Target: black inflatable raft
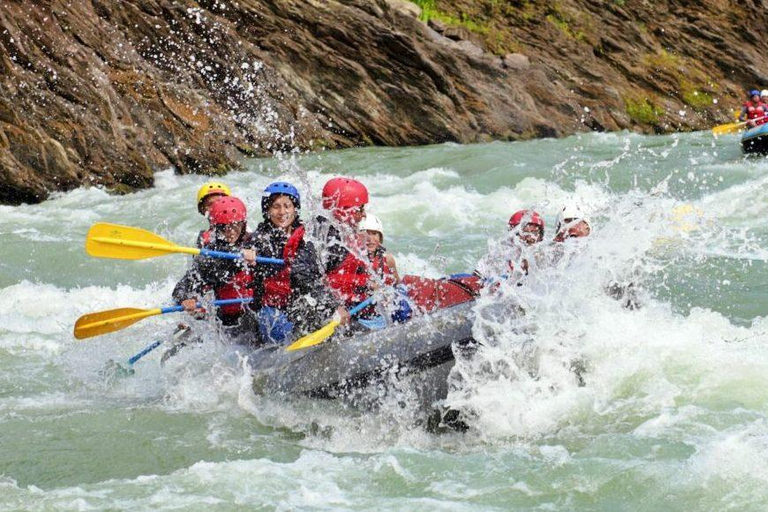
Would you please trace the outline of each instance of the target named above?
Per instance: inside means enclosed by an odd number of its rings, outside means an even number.
[[[741,140],[742,151],[746,154],[759,154],[763,155],[768,154],[768,124],[763,124],[752,128],[743,133]]]
[[[418,278],[406,278],[410,294],[421,314],[405,324],[393,325],[381,330],[351,336],[337,335],[316,346],[291,352],[286,351],[284,347],[267,347],[251,353],[247,358],[253,374],[253,389],[258,394],[280,393],[330,399],[354,396],[354,392],[375,384],[386,384],[407,378],[415,384],[422,401],[429,403],[444,398],[447,392],[447,376],[454,363],[454,351],[475,344],[472,335],[474,299],[479,288],[478,279],[464,276],[460,278],[437,280]]]

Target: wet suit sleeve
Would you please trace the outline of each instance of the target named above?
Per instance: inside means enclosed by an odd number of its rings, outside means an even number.
[[[242,267],[238,261],[227,260],[198,256],[193,259],[190,267],[182,278],[177,284],[172,294],[174,300],[178,302],[192,298],[197,298],[202,296],[208,289],[212,288],[216,289],[227,283]]]
[[[197,257],[192,260],[191,265],[180,281],[176,285],[172,293],[173,300],[179,303],[190,298],[196,298],[202,295],[203,285],[204,281],[201,274],[201,267],[205,264],[201,261],[207,258]]]
[[[300,246],[291,267],[291,287],[293,291],[293,304],[292,309],[299,318],[300,322],[309,328],[320,325],[329,318],[340,304],[334,297],[326,286],[318,255],[314,246],[311,242],[304,241]]]

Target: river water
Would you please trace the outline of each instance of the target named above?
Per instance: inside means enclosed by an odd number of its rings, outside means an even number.
[[[84,236],[92,223],[104,221],[143,227],[181,244],[191,244],[203,223],[193,201],[202,177],[160,172],[154,189],[119,198],[92,187],[60,195],[38,206],[0,207],[0,499],[1,509],[209,509],[586,510],[757,510],[768,504],[768,250],[768,160],[743,158],[735,136],[713,140],[709,133],[651,137],[621,133],[577,136],[562,140],[353,150],[252,161],[225,179],[256,213],[261,189],[276,177],[297,181],[305,196],[306,211],[314,209],[323,181],[337,172],[360,177],[372,193],[370,209],[386,223],[386,246],[396,255],[402,272],[436,276],[470,270],[504,235],[509,213],[531,205],[544,214],[549,238],[558,206],[575,198],[591,214],[594,234],[567,266],[532,277],[529,287],[506,286],[479,301],[475,334],[484,344],[474,359],[459,362],[446,405],[468,411],[469,433],[432,434],[415,425],[407,403],[397,400],[370,414],[317,400],[287,402],[253,395],[248,376],[225,346],[208,342],[161,369],[158,350],[136,363],[134,376],[120,378],[102,371],[110,360],[122,362],[156,339],[166,339],[180,316],[150,318],[120,332],[79,342],[71,335],[75,319],[84,313],[114,308],[167,306],[170,292],[189,260],[179,255],[134,262],[90,259],[83,250]],[[608,282],[635,282],[641,308],[627,309],[604,292]],[[506,305],[524,303],[528,326],[522,330]]]

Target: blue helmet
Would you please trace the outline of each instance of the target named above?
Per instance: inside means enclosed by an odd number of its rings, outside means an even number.
[[[290,198],[296,209],[300,209],[300,195],[298,189],[290,183],[284,182],[274,182],[266,187],[262,195],[261,203],[262,213],[265,218],[267,217],[267,212],[275,196],[280,195],[284,195]]]
[[[754,95],[760,96],[760,91],[756,90],[751,90],[749,94],[750,94],[750,97],[756,96]]]

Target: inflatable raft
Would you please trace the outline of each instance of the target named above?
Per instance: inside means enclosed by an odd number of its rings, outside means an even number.
[[[768,154],[768,122],[750,129],[744,132],[741,137],[741,141],[742,151],[746,154]]]
[[[419,312],[412,320],[404,324],[395,324],[381,330],[351,335],[338,334],[320,344],[288,353],[282,346],[262,348],[250,354],[248,360],[253,376],[253,389],[258,394],[271,394],[278,393],[328,399],[345,398],[354,400],[359,391],[374,385],[402,382],[406,378],[412,381],[421,401],[428,404],[445,397],[447,393],[447,376],[454,363],[454,351],[473,345],[472,328],[474,321],[473,305],[481,285],[479,278],[464,275],[437,280],[408,276],[404,279],[409,296]]]

